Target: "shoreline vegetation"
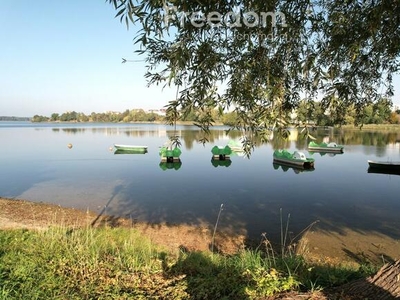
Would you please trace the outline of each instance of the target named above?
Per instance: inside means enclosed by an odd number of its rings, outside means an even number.
[[[363,281],[377,271],[388,260],[372,261],[365,255],[353,260],[335,260],[328,257],[330,249],[322,249],[324,244],[335,238],[333,233],[318,236],[320,250],[313,244],[313,235],[321,234],[316,231],[307,232],[304,239],[295,244],[275,250],[266,238],[255,248],[246,247],[244,236],[221,232],[217,229],[214,237],[212,227],[177,224],[146,224],[56,205],[12,199],[0,198],[0,288],[0,299],[213,299],[359,299],[343,292],[342,285],[351,284],[354,280]],[[337,241],[340,247],[351,246],[345,237],[354,240],[354,233],[345,232]],[[317,250],[326,251],[317,259],[309,254]],[[381,240],[381,252],[391,241]],[[348,248],[348,252],[357,256],[354,249]],[[373,240],[377,237],[366,237]],[[393,260],[400,258],[392,256]]]
[[[365,124],[357,126],[352,124],[338,125],[330,126],[332,125],[296,124],[292,124],[287,127],[292,128],[297,127],[300,129],[305,127],[314,128],[336,129],[357,130],[374,130],[378,131],[387,130],[398,130],[400,127],[400,123],[391,124],[389,123],[382,124]],[[29,118],[20,118],[10,117],[9,119],[0,121],[11,121],[22,122],[20,121],[35,123],[43,123],[66,124],[76,124],[105,123],[128,124],[157,124],[168,125],[165,121],[161,120],[147,121],[133,121],[125,122],[121,121],[117,122],[107,121],[75,121],[77,120],[69,121],[53,121],[49,120],[43,121],[33,121]],[[193,125],[196,123],[193,121],[183,121],[179,120],[181,121],[176,121],[176,125]],[[211,123],[214,126],[229,126],[232,125],[219,121]]]
[[[337,125],[333,126],[315,125],[297,125],[293,124],[287,127],[292,128],[297,127],[300,129],[306,126],[313,128],[337,129],[356,130],[365,130],[384,131],[397,130],[400,128],[400,124],[388,124],[363,124],[362,126],[350,125],[343,125],[339,126]],[[105,123],[128,124],[156,124],[169,125],[164,121],[146,121],[114,122],[106,122],[84,121],[86,122],[78,121],[49,121],[33,122],[26,118],[19,118],[21,119],[9,120],[7,121],[21,121],[35,123],[43,123],[66,124],[76,124],[80,123],[84,124],[97,123]],[[176,121],[176,125],[194,125],[194,121]],[[221,122],[214,122],[212,126],[230,126]]]
[[[100,113],[93,112],[87,115],[83,112],[69,111],[60,114],[56,112],[52,113],[51,116],[35,115],[31,118],[31,122],[109,122],[115,123],[158,122],[173,124],[179,122],[184,122],[195,123],[201,125],[205,120],[207,124],[221,124],[229,126],[237,126],[243,123],[242,116],[236,111],[229,112],[214,108],[208,108],[205,110],[192,109],[178,110],[173,112],[165,108],[153,110],[135,109],[127,109],[122,112],[111,111]],[[349,126],[360,128],[366,125],[381,125],[400,124],[400,109],[394,108],[389,100],[382,98],[374,104],[370,104],[363,108],[362,112],[357,112],[356,107],[351,107],[346,111],[337,111],[333,112],[323,107],[321,103],[317,101],[301,101],[298,106],[290,111],[285,112],[284,116],[285,124],[291,124],[296,127],[302,124],[325,126]],[[18,119],[15,117],[4,117],[0,116],[0,120]],[[358,127],[352,124],[360,124]]]

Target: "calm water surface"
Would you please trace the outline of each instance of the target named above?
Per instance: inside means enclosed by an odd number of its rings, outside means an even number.
[[[173,132],[171,127],[162,125],[122,124],[37,124],[13,122],[0,122],[0,156],[1,160],[0,179],[0,196],[58,204],[64,206],[91,210],[109,215],[127,217],[143,221],[197,224],[205,222],[213,226],[222,203],[224,208],[218,227],[246,233],[253,238],[259,238],[262,232],[275,239],[280,233],[280,210],[285,221],[290,213],[289,229],[295,235],[318,219],[320,228],[336,231],[348,228],[365,232],[374,231],[400,239],[400,176],[368,173],[367,159],[400,161],[400,132],[373,132],[353,130],[343,131],[322,130],[314,133],[319,141],[328,140],[345,145],[345,153],[338,155],[311,154],[316,159],[314,171],[301,172],[272,165],[273,149],[286,148],[293,150],[299,149],[310,155],[306,149],[307,140],[299,138],[294,130],[288,142],[277,139],[256,148],[250,159],[234,155],[229,166],[214,166],[211,161],[211,148],[215,145],[226,145],[229,140],[239,138],[238,132],[227,136],[223,127],[217,127],[212,132],[211,143],[204,145],[197,143],[201,133],[194,126],[177,126],[182,143],[182,166],[165,170],[160,165],[159,149]],[[148,153],[143,155],[116,155],[111,149],[114,143],[125,144],[148,145]],[[66,146],[70,143],[74,146],[70,149]]]

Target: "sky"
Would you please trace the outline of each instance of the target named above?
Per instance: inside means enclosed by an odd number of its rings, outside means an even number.
[[[38,0],[34,1],[28,0],[9,1],[1,0],[0,5],[0,116],[9,116],[30,117],[37,115],[49,116],[53,113],[63,113],[69,111],[82,112],[86,114],[113,111],[121,112],[135,108],[152,109],[160,109],[175,97],[175,89],[161,86],[148,87],[145,77],[146,67],[144,62],[134,62],[122,64],[122,58],[133,60],[144,59],[135,53],[138,48],[133,41],[137,29],[133,27],[128,28],[114,17],[116,13],[113,6],[103,0],[62,0],[50,1]],[[400,76],[396,75],[394,84],[396,89],[393,103],[400,107]]]
[[[82,112],[88,115],[92,112],[123,111],[136,108],[159,109],[175,98],[175,90],[158,86],[147,87],[147,82],[144,76],[146,69],[145,62],[134,62],[122,64],[122,58],[133,60],[143,60],[135,52],[139,47],[132,42],[137,29],[128,28],[114,17],[116,13],[113,6],[103,0],[71,0],[43,1],[18,0],[20,1],[0,1],[0,37],[1,41],[0,54],[0,116],[25,116],[30,117],[36,114],[48,116],[55,112],[60,113],[71,111]]]

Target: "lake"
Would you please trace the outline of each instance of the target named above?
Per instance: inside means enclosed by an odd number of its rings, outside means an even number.
[[[259,239],[264,232],[273,239],[279,238],[282,221],[295,236],[315,221],[319,220],[318,226],[327,230],[338,232],[347,228],[364,232],[377,232],[396,239],[400,239],[400,176],[368,173],[367,159],[400,161],[400,132],[373,132],[365,130],[343,130],[321,129],[314,133],[318,141],[334,141],[345,146],[344,154],[333,155],[314,153],[315,167],[313,171],[300,172],[290,168],[273,165],[272,156],[274,149],[286,148],[292,151],[298,149],[309,155],[307,148],[308,141],[292,130],[289,140],[274,139],[268,143],[257,146],[249,159],[241,156],[232,156],[230,166],[213,165],[211,149],[214,145],[226,145],[231,139],[237,140],[241,137],[237,131],[227,135],[224,127],[216,127],[211,131],[210,143],[204,145],[198,142],[201,133],[195,126],[177,126],[177,134],[181,137],[182,165],[167,169],[160,166],[159,147],[163,145],[174,132],[172,127],[155,124],[52,124],[21,122],[0,122],[1,159],[0,180],[0,196],[55,204],[84,210],[88,209],[98,213],[154,223],[163,222],[174,224],[208,224],[212,229],[223,204],[218,228],[247,234],[250,238]],[[114,154],[113,143],[148,145],[148,154]]]

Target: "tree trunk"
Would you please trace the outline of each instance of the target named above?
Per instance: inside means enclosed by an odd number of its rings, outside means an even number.
[[[379,300],[400,299],[400,259],[391,264],[386,264],[373,276],[366,279],[362,279],[346,284],[335,289],[340,294],[348,299],[370,299]]]

